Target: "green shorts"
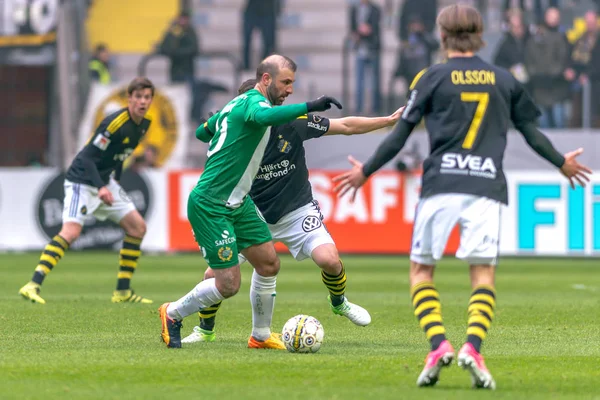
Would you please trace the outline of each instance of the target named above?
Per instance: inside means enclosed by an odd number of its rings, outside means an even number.
[[[192,191],[188,199],[188,219],[191,225],[196,240],[209,266],[214,269],[221,269],[228,268],[238,265],[238,253],[242,250],[251,246],[268,242],[272,240],[267,224],[250,197],[246,196],[242,205],[236,209],[231,209],[215,203]]]

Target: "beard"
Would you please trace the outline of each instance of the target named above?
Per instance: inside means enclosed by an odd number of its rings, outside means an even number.
[[[275,84],[273,81],[267,88],[267,92],[269,100],[273,105],[279,105],[283,104],[284,100],[279,98],[283,97],[282,96],[277,89]]]

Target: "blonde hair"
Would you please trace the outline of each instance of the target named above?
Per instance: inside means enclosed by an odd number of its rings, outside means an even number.
[[[443,8],[439,14],[436,21],[441,33],[443,48],[448,51],[471,52],[476,52],[486,45],[482,38],[483,30],[483,21],[479,12],[473,7],[462,4],[455,4]]]

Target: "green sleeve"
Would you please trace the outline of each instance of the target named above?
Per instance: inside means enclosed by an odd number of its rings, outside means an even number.
[[[245,118],[247,122],[254,122],[262,126],[268,126],[284,124],[293,120],[300,116],[307,114],[307,108],[306,103],[288,105],[273,107],[264,101],[257,101],[249,104],[247,108]]]
[[[214,135],[207,128],[208,123],[206,121],[205,123],[199,126],[196,130],[195,134],[197,139],[205,143],[210,141]]]
[[[211,117],[208,121],[200,125],[196,130],[195,134],[198,140],[206,143],[210,141],[214,136],[216,128],[216,124],[218,117],[218,113]]]

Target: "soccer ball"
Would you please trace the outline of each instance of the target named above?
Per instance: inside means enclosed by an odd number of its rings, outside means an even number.
[[[306,315],[297,315],[287,321],[283,328],[282,335],[282,339],[288,351],[295,353],[315,353],[320,349],[324,336],[324,329],[320,322],[314,317]]]

